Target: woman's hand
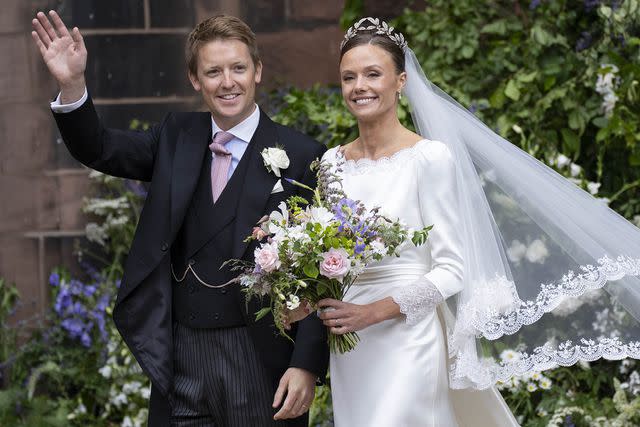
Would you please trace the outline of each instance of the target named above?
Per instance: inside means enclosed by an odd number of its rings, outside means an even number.
[[[324,299],[318,302],[318,307],[322,309],[330,307],[334,309],[322,311],[319,315],[325,326],[329,327],[331,333],[338,335],[354,332],[364,329],[369,326],[399,316],[400,312],[399,306],[395,303],[391,297],[386,298],[369,304],[362,305],[345,302],[333,299]]]

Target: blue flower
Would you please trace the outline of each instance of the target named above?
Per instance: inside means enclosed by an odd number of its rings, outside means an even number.
[[[575,52],[579,52],[586,49],[590,47],[592,43],[592,36],[589,32],[585,31],[581,33],[581,37],[577,40],[575,47]]]
[[[531,0],[529,7],[530,10],[534,10],[541,4],[541,0]]]
[[[91,347],[92,341],[92,340],[89,334],[86,331],[82,333],[81,340],[82,345],[88,348]]]
[[[62,327],[69,332],[71,338],[76,338],[81,336],[85,329],[85,323],[81,319],[75,318],[67,318],[62,321],[61,324]]]
[[[84,295],[88,297],[91,297],[96,292],[97,288],[95,285],[93,285],[89,284],[91,285],[86,285],[84,288]]]
[[[366,246],[364,241],[362,239],[358,239],[355,246],[354,251],[355,254],[360,254],[364,252]]]
[[[587,12],[588,12],[598,7],[600,3],[600,0],[584,0],[584,7]]]
[[[54,273],[51,274],[49,278],[49,283],[50,285],[55,287],[59,286],[60,282],[60,276],[59,274],[54,272]]]
[[[107,307],[108,307],[110,299],[110,295],[108,294],[103,294],[99,299],[96,305],[96,310],[100,311],[101,312],[105,312]]]
[[[349,229],[351,228],[348,221],[352,214],[356,211],[357,207],[357,202],[353,200],[346,198],[342,198],[337,204],[333,206],[334,215],[337,220],[341,222],[341,224],[339,227],[339,231],[343,231],[345,228]]]
[[[73,303],[72,297],[67,288],[61,288],[59,293],[58,293],[54,307],[55,310],[58,315],[63,316],[67,310],[69,306]]]

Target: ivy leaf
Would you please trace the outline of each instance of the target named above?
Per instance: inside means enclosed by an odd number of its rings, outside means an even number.
[[[520,94],[521,94],[516,82],[514,80],[510,80],[507,84],[507,85],[504,91],[504,94],[511,99],[517,102],[520,98]]]

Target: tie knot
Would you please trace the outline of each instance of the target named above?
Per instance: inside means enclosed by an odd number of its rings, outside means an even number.
[[[225,147],[225,145],[234,138],[234,135],[228,132],[222,131],[217,131],[213,138],[213,142],[209,146],[210,150],[217,155],[227,155],[231,154]]]

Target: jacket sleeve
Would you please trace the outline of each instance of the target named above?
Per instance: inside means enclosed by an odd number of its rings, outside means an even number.
[[[78,108],[68,113],[59,113],[53,112],[58,128],[64,141],[72,156],[86,166],[109,175],[150,182],[162,124],[157,125],[146,131],[119,130],[107,128],[103,125],[96,112],[90,95],[87,100]]]
[[[327,342],[327,330],[315,313],[312,313],[303,320],[299,322],[296,334],[295,344],[289,366],[294,367],[301,368],[313,373],[317,376],[320,383],[324,382],[327,373],[329,358],[329,350]],[[321,158],[326,149],[323,145],[319,145],[310,162],[306,165],[306,169],[301,182],[313,188],[316,184],[315,173],[308,168],[312,160]],[[304,197],[308,198],[310,194],[300,194]]]

